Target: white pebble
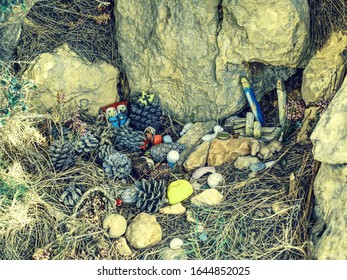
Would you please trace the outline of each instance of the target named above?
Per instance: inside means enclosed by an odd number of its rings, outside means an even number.
[[[183,240],[179,238],[175,238],[171,240],[170,244],[170,248],[174,250],[180,249],[181,248],[183,244]]]

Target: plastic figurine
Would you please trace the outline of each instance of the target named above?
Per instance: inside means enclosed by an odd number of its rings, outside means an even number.
[[[282,79],[278,79],[276,83],[277,94],[278,100],[279,120],[281,125],[284,125],[286,119],[286,115],[285,110],[287,100],[287,96],[283,80]]]
[[[256,119],[256,120],[260,122],[262,126],[265,126],[265,122],[264,117],[259,104],[253,91],[251,87],[249,82],[246,77],[241,77],[241,83],[244,93],[252,111]]]
[[[155,145],[159,144],[163,142],[162,136],[160,135],[156,135],[155,132],[156,132],[154,128],[152,127],[147,127],[144,132],[145,142],[144,140],[144,145],[141,146],[141,149],[145,150],[153,145]]]

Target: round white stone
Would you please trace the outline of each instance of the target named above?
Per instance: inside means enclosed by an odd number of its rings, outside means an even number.
[[[170,248],[174,250],[180,249],[181,248],[183,244],[183,240],[179,238],[175,238],[171,240],[170,244]]]

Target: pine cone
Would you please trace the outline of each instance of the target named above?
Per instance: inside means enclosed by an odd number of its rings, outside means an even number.
[[[133,152],[140,151],[140,146],[142,146],[145,139],[142,133],[143,132],[133,130],[132,128],[125,126],[124,126],[120,128],[116,128],[114,132],[115,134],[115,145],[116,149],[120,151],[124,151]]]
[[[109,155],[105,158],[103,163],[104,171],[109,178],[114,179],[123,179],[127,177],[131,172],[132,168],[131,164],[131,160],[125,155],[121,153],[117,152],[113,153],[114,154]]]
[[[78,155],[87,154],[91,153],[91,152],[97,148],[99,144],[99,140],[90,132],[88,132],[83,135],[78,143],[76,151]]]
[[[171,150],[175,150],[180,153],[187,147],[183,144],[177,143],[160,143],[162,144],[155,145],[150,148],[150,153],[154,161],[157,162],[164,160],[166,160],[167,155]]]
[[[68,141],[71,137],[72,130],[70,128],[64,127],[59,128],[55,126],[54,125],[50,131],[50,132],[54,140],[59,140],[59,139]]]
[[[151,103],[147,105],[137,101],[131,104],[131,110],[129,118],[130,118],[130,126],[139,131],[143,131],[150,126],[156,129],[156,134],[160,134],[163,130],[163,127],[161,123],[162,110],[159,104]]]
[[[159,163],[161,164],[157,164],[154,168],[153,167],[147,175],[147,177],[156,179],[157,180],[164,180],[169,181],[169,180],[171,176],[171,169],[167,163]]]
[[[99,150],[97,161],[100,165],[102,165],[106,157],[112,154],[117,153],[117,152],[113,145],[104,145],[100,147]]]
[[[49,147],[48,152],[50,158],[52,162],[54,169],[58,172],[69,168],[75,165],[77,159],[76,152],[71,142],[60,140],[61,141],[56,141]]]
[[[128,203],[136,204],[136,207],[143,211],[146,211],[150,213],[154,213],[158,211],[165,202],[166,192],[167,186],[166,181],[162,180],[157,180],[151,179],[148,181],[142,178],[142,181],[136,181],[131,189],[124,191],[122,195],[123,202]]]
[[[73,185],[69,185],[64,191],[61,196],[60,199],[60,201],[64,203],[67,206],[74,207],[80,199],[82,195],[82,190],[77,186]]]

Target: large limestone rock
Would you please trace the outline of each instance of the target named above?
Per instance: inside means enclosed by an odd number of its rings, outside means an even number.
[[[252,142],[252,138],[240,138],[238,139],[231,139],[227,140],[215,139],[212,141],[207,160],[208,166],[219,166],[236,160],[238,156],[243,156],[248,155],[252,152],[250,147]]]
[[[95,116],[100,108],[111,103],[115,102],[118,97],[117,86],[119,74],[119,70],[115,68],[106,62],[100,61],[93,63],[84,60],[78,55],[69,49],[68,45],[64,45],[58,48],[54,53],[45,53],[39,56],[37,60],[24,74],[28,79],[32,79],[39,87],[39,92],[32,96],[31,100],[37,111],[46,109],[42,106],[44,105],[47,109],[56,104],[56,96],[58,92],[62,92],[66,94],[66,99],[79,105],[81,100],[86,99],[89,101],[89,112]]]
[[[255,61],[278,66],[284,65],[294,67],[301,65],[305,57],[309,42],[309,9],[307,1],[283,0],[249,0],[245,1],[231,0],[224,0],[222,4],[223,10],[223,19],[221,29],[218,38],[218,43],[220,50],[220,56],[225,62],[229,62],[235,64],[242,64],[243,61]]]
[[[308,64],[303,73],[302,88],[302,97],[306,103],[315,102],[320,98],[328,99],[336,90],[341,84],[344,72],[346,68],[346,59],[344,53],[347,49],[347,32],[339,31],[332,34],[329,40],[321,50],[317,52]]]
[[[30,10],[38,0],[26,0],[25,3],[26,9],[24,10],[18,5],[14,6],[12,13],[9,14],[5,13],[5,21],[0,23],[0,61],[9,61],[13,60],[15,53],[15,49],[20,38],[21,32],[21,24],[24,19]]]
[[[316,160],[327,163],[334,164],[342,164],[347,163],[347,120],[347,79],[346,77],[343,84],[329,105],[328,109],[323,114],[316,126],[310,138],[314,145],[314,156]]]
[[[253,88],[259,99],[275,86],[276,77],[286,79],[295,72],[292,68],[302,64],[302,59],[305,55],[308,43],[309,16],[307,2],[290,0],[272,1],[244,1],[228,0],[195,1],[179,0],[175,1],[161,0],[146,1],[126,0],[118,0],[115,4],[115,13],[117,32],[118,49],[122,58],[122,62],[132,91],[150,91],[159,96],[166,114],[172,114],[179,120],[187,122],[214,120],[229,116],[242,109],[246,102],[239,80],[241,75],[249,76]]]
[[[138,249],[145,248],[156,244],[162,240],[162,231],[161,227],[157,222],[155,216],[150,215],[146,213],[139,213],[130,224],[127,229],[126,234],[126,238],[129,243],[134,247]]]
[[[316,177],[314,185],[314,191],[316,204],[315,209],[316,214],[319,220],[319,223],[326,226],[326,229],[322,232],[323,225],[320,231],[316,232],[317,235],[323,235],[318,240],[315,246],[314,254],[316,259],[347,259],[347,212],[347,165],[332,165],[323,163]]]

